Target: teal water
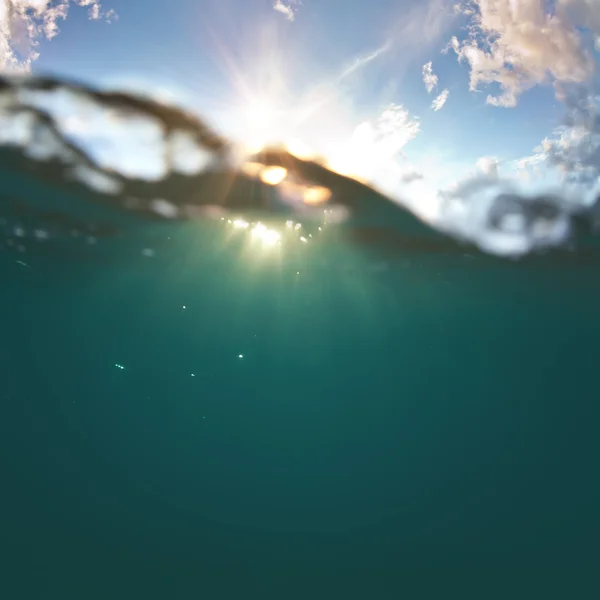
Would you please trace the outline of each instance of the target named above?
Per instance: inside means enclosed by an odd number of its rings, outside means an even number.
[[[172,227],[169,249],[153,259],[105,256],[100,260],[16,259],[10,252],[1,256],[2,403],[1,408],[3,583],[6,598],[303,598],[556,597],[593,598],[598,590],[598,538],[599,528],[597,349],[599,288],[595,270],[585,267],[522,268],[509,262],[479,265],[428,257],[388,257],[389,268],[373,270],[360,249],[338,248],[353,268],[296,263],[256,264],[236,246],[212,248],[219,261],[207,261],[201,225]]]
[[[0,597],[10,600],[164,598],[250,599],[597,598],[600,587],[598,538],[600,527],[598,352],[600,285],[596,241],[575,251],[515,261],[489,257],[451,241],[403,215],[394,243],[378,229],[329,237],[331,243],[318,243],[316,224],[309,244],[296,240],[268,250],[218,219],[160,223],[113,214],[109,221],[126,233],[112,238],[112,227],[81,229],[92,213],[71,188],[60,191],[32,175],[23,180],[7,169],[2,173],[4,226],[0,248],[0,378],[0,540]],[[50,239],[20,236],[14,222],[51,232]],[[363,188],[355,203],[378,206],[379,196]]]

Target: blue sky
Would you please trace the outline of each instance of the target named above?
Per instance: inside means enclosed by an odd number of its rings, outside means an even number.
[[[461,3],[438,0],[188,0],[108,0],[72,0],[66,19],[56,18],[56,8],[69,3],[40,0],[8,0],[14,6],[13,21],[37,26],[36,47],[27,42],[23,26],[6,27],[9,17],[0,10],[5,72],[34,57],[29,67],[35,72],[68,76],[103,85],[150,89],[195,109],[228,134],[251,142],[272,141],[277,137],[301,139],[343,169],[370,168],[387,186],[391,175],[380,166],[389,160],[407,172],[423,173],[443,186],[483,167],[488,176],[511,171],[515,160],[540,155],[539,144],[554,132],[566,111],[564,102],[557,98],[556,86],[593,85],[595,53],[593,41],[600,33],[600,0],[471,0]],[[428,92],[422,68],[429,63],[438,83]],[[55,21],[60,31],[46,40],[44,27]],[[444,106],[434,111],[431,103],[442,94],[448,95]],[[380,118],[383,113],[388,117],[386,133]],[[13,65],[7,58],[7,48],[12,48]],[[19,21],[18,7],[28,8]]]

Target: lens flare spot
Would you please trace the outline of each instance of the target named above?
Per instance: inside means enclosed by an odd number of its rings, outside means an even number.
[[[313,206],[325,203],[330,199],[332,194],[330,189],[322,186],[312,186],[310,187],[306,187],[304,191],[304,202],[305,204]]]
[[[252,230],[252,238],[260,240],[264,244],[268,246],[272,246],[279,242],[281,237],[279,233],[266,227],[263,223],[257,223]]]
[[[263,169],[260,175],[261,181],[266,184],[271,185],[277,185],[283,181],[287,175],[287,169],[283,167],[277,166],[267,167]]]

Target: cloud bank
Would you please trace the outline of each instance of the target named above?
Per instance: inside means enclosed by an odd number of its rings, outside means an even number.
[[[552,3],[535,0],[467,0],[459,9],[470,19],[467,39],[459,41],[457,37],[452,38],[448,47],[455,51],[460,61],[466,61],[470,68],[470,89],[475,92],[481,84],[500,84],[500,94],[488,95],[486,101],[490,105],[509,107],[517,106],[519,96],[526,90],[543,83],[576,84],[588,81],[594,70],[594,61],[591,48],[587,47],[582,29],[590,30],[596,38],[596,43],[600,42],[600,0],[556,0]]]
[[[565,184],[576,186],[584,192],[587,198],[591,200],[600,193],[600,95],[592,95],[583,90],[575,90],[565,98],[568,111],[564,124],[556,128],[550,136],[546,137],[538,147],[534,149],[535,154],[522,160],[520,165],[524,170],[532,166],[552,167],[558,170]]]
[[[407,176],[410,181],[418,178],[412,174],[408,174],[404,149],[421,131],[420,118],[411,115],[404,106],[391,104],[376,118],[363,122],[355,128],[350,139],[331,156],[330,165],[336,171],[357,177],[362,180],[376,184],[378,188],[391,193]]]
[[[98,20],[102,19],[108,22],[115,20],[117,16],[114,10],[104,11],[98,0],[61,0],[57,3],[50,0],[1,0],[0,5],[0,72],[18,72],[29,71],[33,62],[39,57],[38,47],[40,37],[51,41],[59,32],[58,21],[67,18],[69,9],[72,4],[87,8],[90,20]]]

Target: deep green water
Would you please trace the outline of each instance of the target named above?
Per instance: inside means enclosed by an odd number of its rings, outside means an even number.
[[[199,224],[185,224],[152,233],[162,241],[155,258],[144,258],[135,243],[100,253],[84,247],[67,256],[38,251],[0,252],[0,329],[2,350],[0,399],[1,523],[0,599],[289,599],[552,598],[593,599],[600,593],[600,526],[598,353],[600,280],[594,265],[545,262],[534,265],[443,255],[395,254],[342,244],[311,254],[265,258]]]

